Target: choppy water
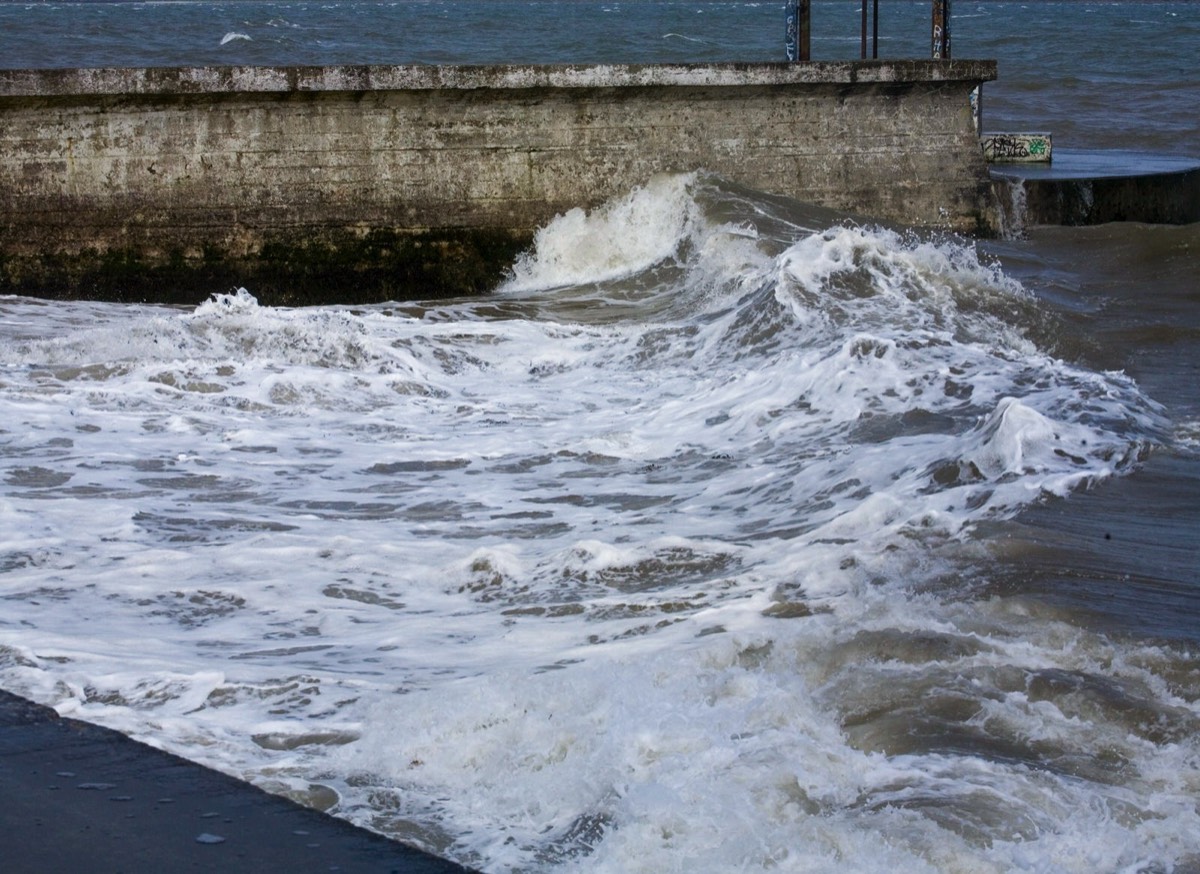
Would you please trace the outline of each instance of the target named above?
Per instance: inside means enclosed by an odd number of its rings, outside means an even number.
[[[574,211],[548,226],[506,285],[487,299],[290,310],[259,307],[250,291],[219,295],[195,309],[0,298],[0,684],[489,871],[1200,871],[1200,392],[1200,226],[1033,229],[1025,239],[984,244],[869,226],[700,174],[656,179],[589,214]],[[1154,143],[1178,124],[1175,103],[1127,100],[1107,120],[1155,118]],[[103,5],[126,14],[247,15],[252,4]],[[1117,6],[977,4],[986,21],[1064,7],[1120,19]],[[222,20],[205,34],[220,50],[265,42],[258,30]],[[256,4],[263,16],[330,15],[361,4]],[[1063,83],[1071,95],[1133,72],[1116,62]],[[736,35],[749,4],[696,4]],[[1122,15],[1192,16],[1194,4],[1124,4]],[[1072,104],[1047,79],[1024,84],[1068,118]],[[1084,112],[1077,131],[1126,130]],[[60,23],[99,9],[48,5]],[[960,2],[956,55],[974,26]],[[293,61],[349,58],[310,55],[298,36]],[[234,28],[253,37],[218,44]]]

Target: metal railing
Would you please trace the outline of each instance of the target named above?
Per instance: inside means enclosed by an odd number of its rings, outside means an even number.
[[[811,0],[788,0],[786,8],[786,27],[785,48],[787,60],[791,62],[806,62],[811,60]],[[950,21],[951,17],[951,0],[932,0],[931,43],[931,57],[935,59],[951,59]],[[863,60],[868,58],[868,24],[870,24],[870,58],[878,59],[879,30],[878,26],[879,0],[870,0],[870,15],[868,0],[861,0],[861,28],[860,55]]]

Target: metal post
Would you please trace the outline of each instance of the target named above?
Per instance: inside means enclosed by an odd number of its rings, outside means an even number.
[[[798,62],[798,54],[799,12],[798,3],[793,0],[789,0],[785,5],[785,57],[788,62]]]
[[[933,0],[932,33],[932,58],[949,60],[951,56],[951,39],[950,34],[951,0]]]
[[[811,0],[788,0],[786,7],[786,31],[785,46],[787,61],[792,62],[806,62],[811,60],[810,49],[811,19]]]
[[[873,0],[872,21],[872,27],[873,31],[872,38],[872,58],[877,60],[878,56],[879,25],[878,21],[879,7],[879,0]]]
[[[799,56],[801,61],[807,62],[811,60],[811,0],[799,0],[800,14]]]
[[[867,27],[868,11],[867,0],[861,0],[861,42],[860,59],[866,59],[867,55]]]

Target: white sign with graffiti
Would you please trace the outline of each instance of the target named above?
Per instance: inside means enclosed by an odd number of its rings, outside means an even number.
[[[1047,133],[995,133],[980,138],[986,160],[990,163],[1031,162],[1049,163],[1052,159],[1052,144],[1051,135]]]

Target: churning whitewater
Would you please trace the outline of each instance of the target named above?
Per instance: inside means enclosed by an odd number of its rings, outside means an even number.
[[[1197,862],[1200,714],[1177,677],[1196,668],[1182,653],[1087,632],[1029,601],[988,590],[989,566],[1005,559],[1004,521],[1035,502],[1056,501],[1127,472],[1171,437],[1157,406],[1122,374],[1093,372],[1054,357],[1055,325],[1032,297],[964,242],[864,225],[697,175],[661,177],[594,212],[572,211],[545,227],[504,286],[488,298],[421,304],[271,310],[240,289],[191,309],[0,299],[0,594],[0,684],[77,717],[97,721],[486,871],[1155,871]]]

